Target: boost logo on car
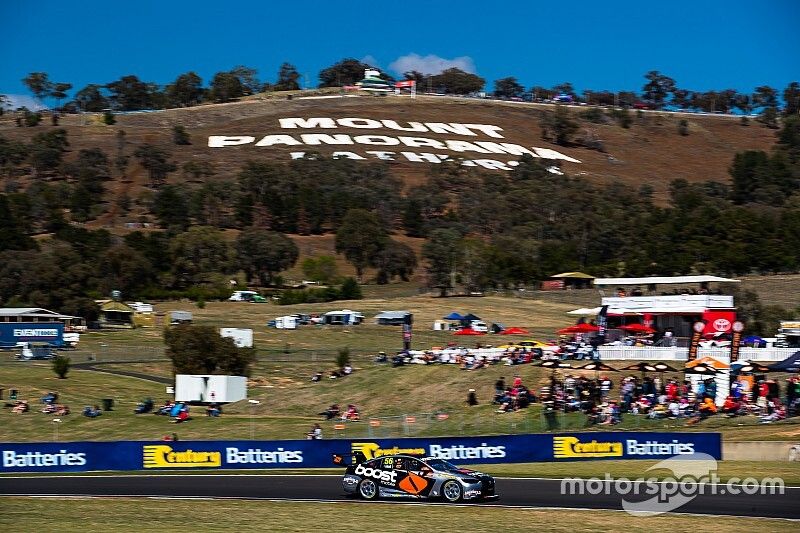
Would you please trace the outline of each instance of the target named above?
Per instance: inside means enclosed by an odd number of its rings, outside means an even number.
[[[396,471],[382,471],[374,468],[366,467],[359,463],[355,470],[355,474],[376,479],[384,483],[393,485],[396,483],[397,473]]]

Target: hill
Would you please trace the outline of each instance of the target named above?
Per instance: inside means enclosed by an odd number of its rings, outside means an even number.
[[[245,160],[289,161],[291,152],[317,152],[350,151],[369,160],[379,157],[367,151],[392,151],[390,167],[408,186],[424,181],[431,165],[410,161],[399,152],[426,153],[445,153],[453,157],[513,161],[518,155],[474,152],[467,146],[465,151],[381,144],[381,139],[373,139],[374,145],[293,145],[255,146],[265,136],[315,134],[358,136],[419,137],[441,141],[509,143],[530,149],[552,150],[581,162],[561,161],[563,171],[597,184],[617,181],[635,187],[645,184],[653,186],[655,201],[665,202],[668,184],[672,179],[683,178],[690,182],[708,181],[729,182],[728,170],[735,152],[746,150],[767,150],[774,142],[774,131],[757,125],[743,126],[737,117],[649,112],[631,112],[631,128],[623,128],[605,112],[586,118],[587,108],[569,107],[569,114],[580,123],[577,137],[603,148],[603,152],[577,145],[559,146],[541,139],[542,112],[553,112],[551,105],[435,97],[338,97],[334,94],[302,99],[256,98],[234,103],[116,115],[116,125],[104,126],[99,115],[63,116],[60,124],[68,133],[72,153],[85,148],[99,148],[111,156],[119,152],[118,130],[125,130],[124,151],[129,155],[136,146],[147,143],[166,148],[179,168],[186,162],[210,162],[214,174],[206,179],[223,181],[234,178]],[[359,128],[336,124],[336,128],[281,128],[280,118],[304,118],[323,117],[333,119],[352,118],[391,121],[408,130],[410,122],[497,126],[493,136],[472,128],[472,136],[448,132],[400,131],[386,127],[371,128],[368,123],[358,122]],[[110,195],[138,198],[149,185],[145,170],[132,161],[124,180],[115,180]],[[10,116],[0,123],[0,135],[25,140],[53,126],[16,129]],[[209,148],[209,136],[250,136],[256,139],[244,145]],[[191,136],[192,145],[174,146],[171,127],[182,125]],[[188,179],[179,172],[173,172],[167,182],[182,183]],[[679,134],[679,121],[688,121],[688,135]]]

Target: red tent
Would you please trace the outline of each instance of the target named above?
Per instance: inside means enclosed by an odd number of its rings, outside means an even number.
[[[569,334],[584,333],[595,332],[599,330],[599,327],[588,323],[580,323],[558,331],[559,334]]]
[[[502,331],[501,334],[506,335],[529,335],[530,333],[526,330],[522,328],[516,327],[512,327]]]
[[[481,332],[479,332],[470,328],[465,328],[455,332],[454,335],[484,335],[487,333]]]
[[[656,330],[648,326],[637,323],[633,323],[635,324],[623,325],[618,328],[632,333],[643,333],[650,334],[655,332]]]

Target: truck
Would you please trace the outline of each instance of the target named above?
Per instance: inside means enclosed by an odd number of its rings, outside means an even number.
[[[266,303],[267,299],[262,296],[255,291],[245,290],[240,291],[236,291],[227,299],[230,301],[244,301],[254,303]]]
[[[796,319],[794,320],[780,321],[778,330],[777,332],[775,346],[777,347],[796,348],[800,348],[800,319]]]

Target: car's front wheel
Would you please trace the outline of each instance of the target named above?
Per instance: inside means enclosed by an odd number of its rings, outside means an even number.
[[[460,501],[462,497],[463,493],[461,485],[457,481],[453,480],[447,480],[442,487],[442,498],[448,502],[454,503]]]
[[[364,499],[369,500],[373,500],[377,498],[379,493],[378,487],[374,480],[368,479],[363,479],[359,484],[358,489],[359,495]]]

